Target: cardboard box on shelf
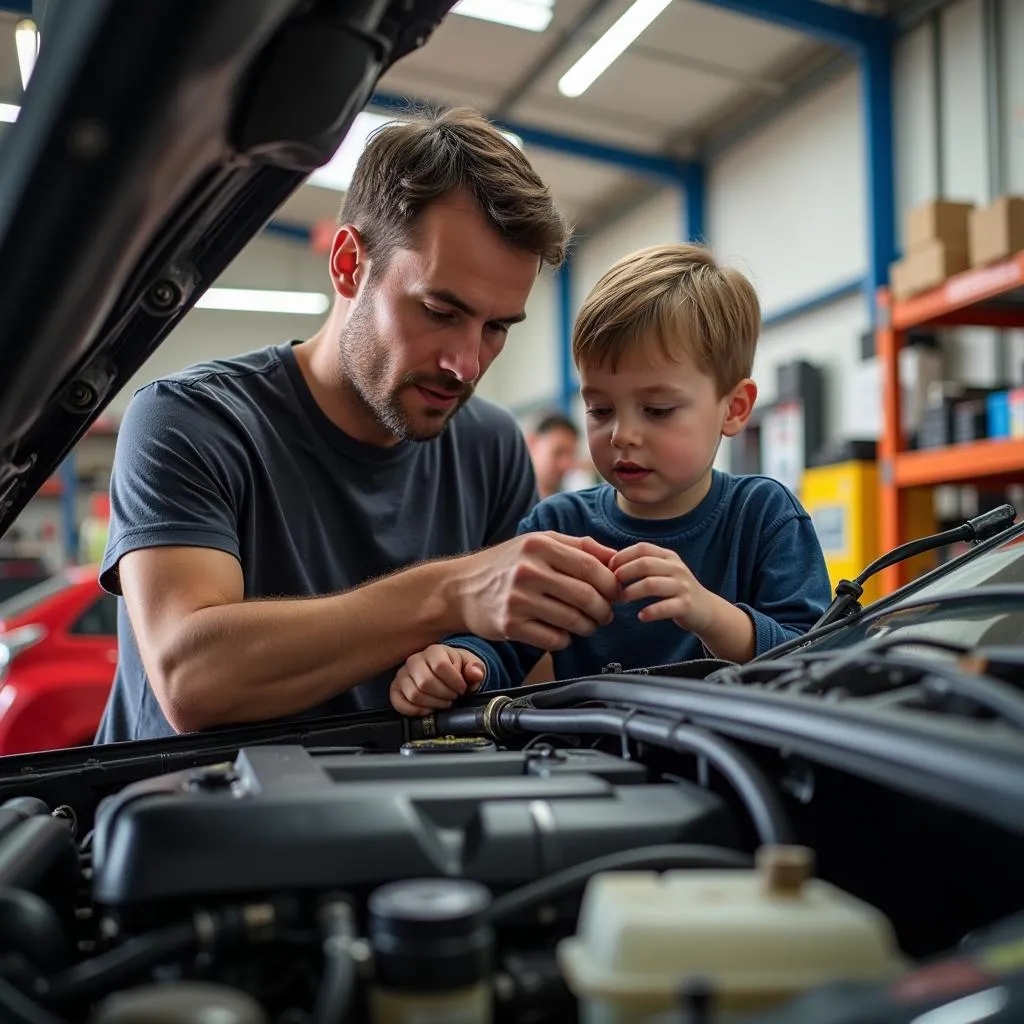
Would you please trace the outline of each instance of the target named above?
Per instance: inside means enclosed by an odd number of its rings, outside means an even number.
[[[905,254],[909,254],[923,249],[931,243],[939,241],[954,249],[968,251],[969,217],[974,208],[974,203],[935,199],[919,205],[907,212],[904,223]]]
[[[1008,257],[1024,248],[1024,196],[1007,196],[997,197],[990,206],[974,209],[969,219],[969,253],[971,265],[976,267],[986,265]]]
[[[968,269],[970,265],[966,245],[956,246],[936,240],[921,245],[890,266],[890,287],[894,299],[900,301],[940,285],[950,276]]]

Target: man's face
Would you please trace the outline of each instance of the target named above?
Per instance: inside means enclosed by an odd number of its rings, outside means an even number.
[[[471,201],[458,197],[431,205],[420,215],[413,238],[392,252],[382,271],[370,268],[353,299],[340,338],[341,375],[366,411],[391,438],[425,441],[440,434],[503,347],[510,326],[524,319],[526,302],[539,269],[539,257],[514,248],[502,240]]]
[[[541,434],[534,435],[531,439],[530,448],[539,490],[542,496],[548,496],[560,490],[565,477],[572,469],[576,463],[578,443],[577,436],[566,427],[555,426]]]

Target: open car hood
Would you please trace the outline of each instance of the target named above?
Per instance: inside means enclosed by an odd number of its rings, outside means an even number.
[[[426,41],[455,0],[48,0],[34,6],[44,43],[18,120],[0,146],[0,390],[0,536],[117,392],[148,358],[228,264],[311,172],[330,159],[387,67]]]

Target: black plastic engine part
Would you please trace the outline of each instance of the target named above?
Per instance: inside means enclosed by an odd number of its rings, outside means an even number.
[[[445,991],[468,987],[482,982],[491,972],[494,937],[485,917],[490,901],[490,891],[481,884],[461,879],[431,879],[396,881],[377,889],[368,901],[370,942],[374,952],[375,983],[383,988],[416,991]]]
[[[462,755],[331,757],[294,746],[243,748],[228,774],[232,780],[223,786],[193,788],[194,771],[172,773],[131,785],[99,806],[94,836],[93,895],[98,903],[127,910],[157,901],[188,897],[231,898],[232,894],[274,891],[330,891],[375,886],[401,878],[464,877],[498,889],[515,887],[594,857],[648,845],[690,843],[735,846],[737,838],[730,810],[718,795],[684,782],[651,783],[645,766],[593,750],[558,751],[555,758],[538,751],[502,752],[469,759]]]

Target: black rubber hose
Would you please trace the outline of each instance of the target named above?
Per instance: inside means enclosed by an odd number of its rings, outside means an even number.
[[[718,869],[750,869],[754,862],[749,855],[727,848],[687,844],[668,844],[618,852],[590,860],[552,874],[496,898],[487,911],[487,920],[493,925],[539,905],[562,897],[582,888],[593,875],[603,872],[629,870]]]
[[[5,1024],[69,1024],[64,1019],[39,1006],[32,1000],[0,976],[0,1020]]]
[[[72,894],[77,887],[78,866],[77,851],[72,833],[64,821],[47,816],[32,816],[23,821],[0,841],[0,886],[36,891],[49,881],[57,883],[61,895]]]
[[[41,800],[31,797],[18,797],[5,801],[0,807],[0,841],[24,821],[31,817],[40,816],[49,816],[51,812],[49,807]]]
[[[327,901],[322,907],[319,915],[323,939],[324,966],[313,1017],[313,1024],[344,1024],[349,1018],[349,1012],[356,984],[356,966],[352,954],[352,944],[356,937],[354,918],[351,906],[343,899]]]
[[[171,962],[195,951],[199,944],[195,924],[189,922],[169,926],[161,930],[134,937],[116,948],[66,970],[44,982],[40,995],[48,1003],[59,1004],[92,1002],[114,990],[131,984],[153,967]]]
[[[0,953],[19,953],[40,973],[47,974],[67,966],[72,960],[71,940],[52,905],[34,893],[22,889],[0,888]]]
[[[653,716],[609,709],[583,708],[562,711],[529,709],[507,706],[498,713],[502,730],[564,734],[599,733],[627,737],[654,745],[703,757],[725,777],[740,797],[751,819],[760,842],[764,844],[784,844],[792,842],[793,832],[777,792],[755,762],[732,743],[694,726],[678,725]]]

